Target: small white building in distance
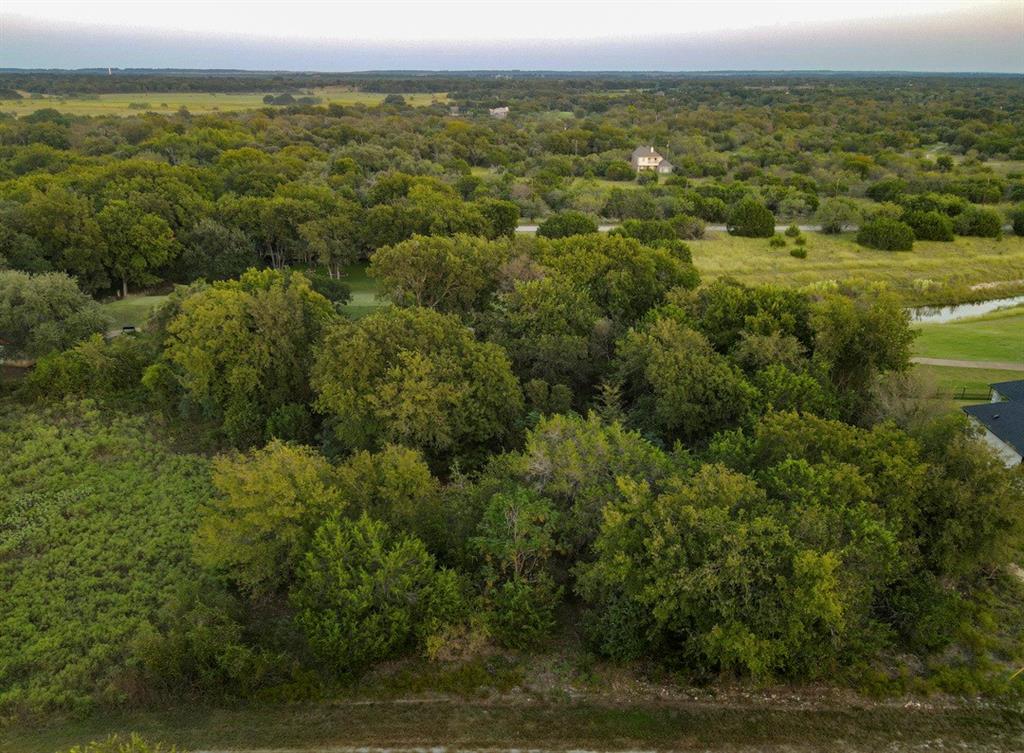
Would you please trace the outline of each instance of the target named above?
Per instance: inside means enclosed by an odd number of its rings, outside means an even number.
[[[660,174],[671,174],[675,167],[651,146],[641,146],[634,150],[631,156],[631,163],[634,169],[638,172],[645,170],[653,170]]]
[[[508,106],[504,106],[500,107],[494,108],[489,108],[489,113],[491,117],[498,119],[505,119],[509,115],[510,109]]]

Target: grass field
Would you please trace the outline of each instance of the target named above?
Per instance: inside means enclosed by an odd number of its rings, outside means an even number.
[[[167,298],[167,295],[130,295],[129,297],[103,304],[103,310],[113,321],[112,328],[117,330],[126,325],[133,325],[138,328],[142,328],[150,312]]]
[[[989,384],[1004,381],[1018,380],[1024,377],[1021,372],[986,369],[966,368],[916,364],[913,368],[919,373],[929,375],[935,382],[940,394],[951,399],[958,399],[958,396],[964,395],[963,404],[975,404],[979,402],[988,402]]]
[[[940,285],[970,285],[985,282],[1017,280],[1024,278],[1024,238],[1012,235],[1001,240],[974,238],[959,238],[953,243],[917,242],[910,252],[892,252],[869,249],[857,245],[852,234],[833,235],[807,233],[807,259],[790,257],[791,242],[786,248],[770,248],[767,239],[740,238],[719,232],[709,232],[704,240],[689,241],[695,264],[704,279],[730,275],[750,284],[770,283],[793,286],[800,286],[832,280],[839,281],[854,278],[887,283],[903,294],[908,303],[926,302],[928,289]]]
[[[266,92],[248,93],[155,92],[106,94],[88,98],[46,96],[34,99],[23,92],[24,99],[15,101],[8,100],[0,101],[0,112],[25,115],[44,108],[53,108],[72,115],[131,115],[149,111],[172,114],[183,106],[195,114],[244,110],[264,107],[263,98]],[[323,98],[323,103],[376,105],[381,103],[386,94],[352,91],[344,87],[325,87],[311,90],[312,94]],[[445,93],[402,94],[408,104],[415,106],[425,106],[437,101],[448,101]]]
[[[346,268],[342,281],[348,285],[351,291],[351,298],[344,310],[353,318],[361,318],[387,303],[377,298],[377,282],[366,274],[367,263],[359,263]]]
[[[1024,364],[1024,307],[1016,307],[975,318],[940,324],[926,324],[916,326],[920,333],[915,342],[915,355],[928,357],[984,361],[995,361]]]
[[[574,749],[613,750],[631,749],[689,751],[846,751],[970,750],[976,752],[1019,750],[1024,719],[1017,710],[969,707],[938,708],[927,702],[910,706],[861,704],[799,707],[755,700],[745,703],[707,701],[604,705],[584,702],[549,702],[528,698],[517,701],[457,701],[425,698],[420,702],[369,702],[259,708],[212,709],[201,705],[170,711],[92,717],[84,721],[68,720],[36,728],[10,728],[0,734],[1,753],[48,753],[114,733],[134,731],[150,739],[178,745],[180,751],[256,750],[325,751],[353,747],[430,749],[441,745],[450,750],[511,749],[557,750]]]

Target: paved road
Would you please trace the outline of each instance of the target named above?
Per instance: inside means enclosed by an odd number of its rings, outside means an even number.
[[[516,227],[516,233],[536,233],[538,226],[537,224],[523,224]],[[726,232],[726,226],[723,224],[712,224],[704,226],[707,231],[722,232]],[[798,225],[800,230],[806,232],[817,232],[821,230],[821,225]],[[617,224],[602,224],[598,226],[599,232],[606,232],[618,226]],[[776,232],[783,232],[791,225],[775,225]]]
[[[995,370],[1016,371],[1024,372],[1024,364],[1011,362],[981,361],[918,357],[913,357],[911,361],[918,364],[928,365]]]

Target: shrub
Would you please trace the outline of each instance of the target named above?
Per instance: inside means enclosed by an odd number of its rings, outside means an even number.
[[[577,235],[595,233],[599,230],[597,222],[591,217],[583,213],[574,211],[567,211],[552,215],[541,223],[537,231],[538,236],[549,238],[562,238]]]
[[[807,248],[800,246],[792,248],[789,252],[792,257],[800,259],[805,259],[807,256]]]
[[[886,217],[880,216],[865,223],[860,229],[857,235],[857,242],[863,246],[883,250],[911,250],[913,246],[914,232],[912,228],[904,222]]]
[[[745,198],[737,203],[730,212],[727,223],[727,229],[730,234],[745,237],[771,237],[775,231],[775,218],[769,209],[754,198]]]
[[[831,198],[823,201],[819,207],[816,216],[817,221],[821,224],[822,232],[828,234],[835,234],[840,233],[860,222],[862,218],[861,212],[855,203],[847,198]]]
[[[787,245],[785,237],[779,234],[774,234],[769,240],[769,246],[773,248],[779,248],[784,247]]]
[[[695,216],[683,214],[673,216],[669,221],[673,227],[678,238],[685,240],[694,240],[703,238],[705,230],[705,224],[703,220]]]
[[[1014,233],[1019,236],[1024,236],[1024,204],[1021,204],[1011,211],[1009,217]]]
[[[658,182],[659,178],[658,174],[652,170],[645,170],[637,174],[636,180],[639,185],[644,185],[655,184]]]
[[[785,231],[785,235],[791,238],[797,238],[801,235],[801,231],[799,227],[795,224],[791,224]]]
[[[659,240],[674,240],[678,238],[676,231],[672,223],[665,220],[642,220],[628,219],[623,221],[619,227],[613,229],[609,234],[634,238],[646,245]]]
[[[636,174],[629,162],[617,160],[610,163],[605,170],[604,177],[609,180],[616,181],[628,181],[633,180]]]
[[[946,215],[934,210],[929,211],[909,211],[904,213],[903,221],[911,227],[917,240],[941,241],[948,242],[953,240],[953,220]]]
[[[355,520],[333,517],[324,522],[316,532],[299,573],[298,584],[292,595],[292,602],[297,611],[297,621],[304,631],[314,652],[329,669],[342,675],[352,675],[372,663],[424,643],[445,619],[464,617],[455,573],[436,570],[434,560],[419,539],[402,533],[393,532],[387,524],[375,521],[364,514]]]
[[[806,237],[801,235],[794,239],[794,243],[798,246],[805,246],[807,242]]]
[[[1003,219],[996,210],[990,208],[971,206],[955,218],[955,225],[957,233],[964,236],[971,236],[993,238],[1002,238],[1002,231]]]

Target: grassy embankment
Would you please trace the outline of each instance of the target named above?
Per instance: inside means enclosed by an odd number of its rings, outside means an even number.
[[[38,728],[9,729],[0,739],[1,753],[48,753],[115,732],[135,731],[148,738],[178,745],[181,751],[278,749],[324,751],[364,745],[376,748],[444,746],[449,749],[516,748],[559,750],[584,748],[600,750],[633,749],[724,751],[905,751],[930,749],[939,740],[943,749],[990,751],[1020,750],[1024,722],[1017,710],[969,707],[940,708],[927,703],[902,705],[839,704],[819,706],[810,701],[802,707],[774,702],[651,702],[635,704],[532,701],[526,698],[516,701],[425,700],[421,702],[374,702],[257,708],[216,709],[194,706],[170,711],[98,716],[80,721],[67,720]]]
[[[238,93],[195,92],[151,92],[104,94],[87,97],[47,96],[33,97],[22,91],[22,100],[6,100],[0,103],[0,112],[24,115],[46,108],[53,108],[70,115],[135,115],[148,111],[172,114],[183,106],[195,114],[236,111],[264,107],[263,98],[266,92]],[[386,94],[352,91],[346,87],[325,87],[310,90],[312,96],[321,97],[324,105],[333,103],[345,105],[360,104],[371,106],[381,104]],[[427,106],[436,101],[447,101],[446,93],[415,93],[402,95],[408,104],[415,106]]]

